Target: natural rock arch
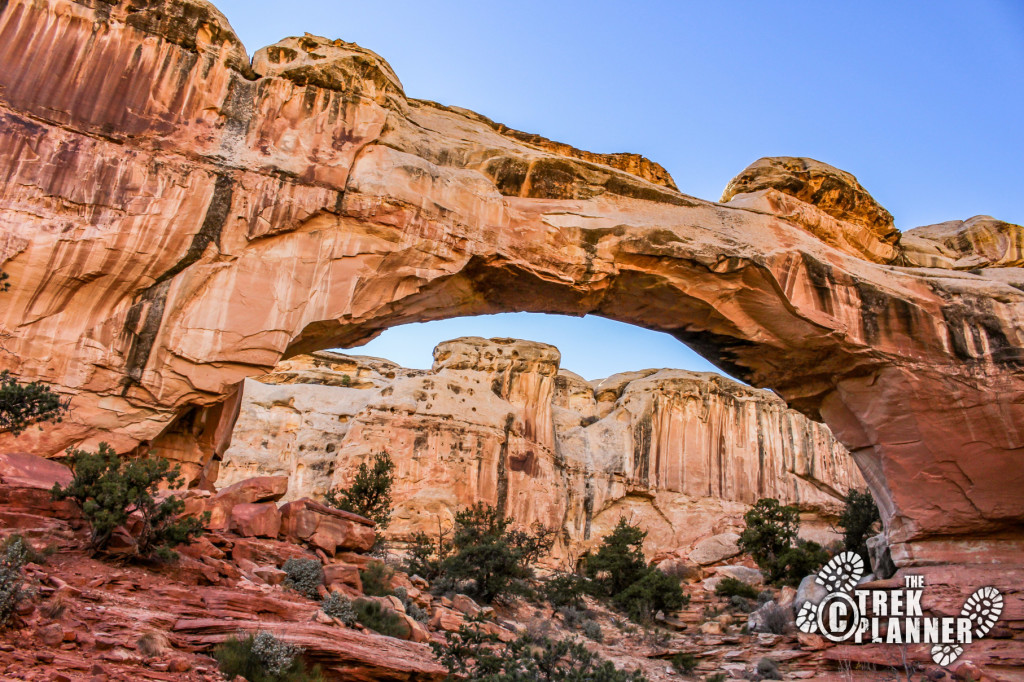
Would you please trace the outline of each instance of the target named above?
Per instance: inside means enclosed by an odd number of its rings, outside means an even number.
[[[902,249],[887,213],[846,173],[803,159],[762,160],[735,180],[722,205],[680,194],[662,168],[636,155],[596,155],[506,128],[469,111],[406,98],[397,77],[379,56],[352,44],[312,37],[286,39],[257,53],[251,64],[225,19],[204,0],[177,0],[154,8],[129,0],[111,5],[84,0],[10,1],[0,13],[0,211],[2,267],[17,285],[2,297],[3,365],[23,377],[47,380],[73,395],[73,415],[65,423],[3,445],[53,455],[68,445],[108,440],[123,451],[170,436],[199,433],[205,447],[217,448],[230,421],[218,405],[243,377],[265,372],[284,356],[334,346],[352,346],[397,323],[505,311],[595,314],[670,333],[752,385],[772,387],[793,406],[828,423],[857,459],[882,507],[898,564],[946,561],[972,551],[973,561],[1020,561],[1024,428],[1024,278],[1020,266],[1021,228],[985,218],[949,226]]]

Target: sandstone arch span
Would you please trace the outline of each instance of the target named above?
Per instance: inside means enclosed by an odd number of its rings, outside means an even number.
[[[220,402],[243,377],[265,372],[284,356],[332,346],[354,346],[393,324],[509,310],[598,315],[669,332],[752,385],[772,387],[793,406],[826,422],[855,455],[883,508],[898,564],[956,561],[1019,561],[1022,540],[1024,417],[1024,289],[1020,228],[986,218],[942,226],[903,246],[887,215],[849,175],[807,160],[762,160],[736,179],[722,205],[683,195],[662,168],[636,155],[596,155],[506,128],[469,111],[406,98],[397,77],[380,57],[355,45],[312,37],[290,38],[258,51],[251,63],[223,16],[203,0],[143,1],[11,0],[0,11],[0,263],[18,285],[2,297],[3,367],[53,383],[73,396],[73,417],[59,427],[28,434],[9,446],[52,455],[68,445],[108,440],[124,451],[153,441],[183,414],[208,447],[217,447]]]

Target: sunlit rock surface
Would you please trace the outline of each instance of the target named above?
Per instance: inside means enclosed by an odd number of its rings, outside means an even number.
[[[43,379],[71,398],[72,412],[61,425],[1,439],[4,449],[49,455],[106,440],[122,453],[151,447],[183,461],[195,479],[226,449],[240,381],[269,372],[281,358],[333,347],[352,347],[399,323],[505,311],[594,314],[671,333],[750,385],[772,387],[793,408],[824,421],[852,453],[881,505],[896,564],[1020,562],[1024,545],[1024,371],[1024,276],[1016,263],[1019,225],[964,232],[963,247],[926,234],[903,251],[883,212],[849,175],[813,161],[769,160],[723,204],[678,193],[664,169],[637,156],[592,154],[513,130],[465,110],[407,98],[384,59],[356,45],[309,36],[261,49],[251,63],[224,17],[205,1],[9,0],[0,12],[0,264],[15,285],[0,297],[0,365],[25,379]],[[676,469],[659,467],[670,484]]]
[[[825,427],[786,407],[781,398],[716,375],[678,370],[645,370],[590,382],[559,368],[560,354],[554,346],[511,339],[462,338],[438,344],[430,371],[408,370],[383,360],[325,352],[291,358],[270,375],[246,381],[232,442],[219,466],[218,488],[254,476],[289,475],[288,499],[321,495],[334,486],[349,484],[359,464],[381,452],[389,452],[396,464],[394,539],[408,539],[416,532],[450,528],[456,510],[479,501],[498,506],[524,525],[536,522],[565,531],[560,554],[577,555],[610,530],[623,515],[649,531],[647,548],[652,554],[684,548],[714,534],[742,528],[742,513],[760,497],[775,497],[803,509],[807,534],[823,540],[848,488],[865,486],[851,457]]]

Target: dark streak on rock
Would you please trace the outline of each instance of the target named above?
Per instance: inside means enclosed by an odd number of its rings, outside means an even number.
[[[157,337],[165,308],[167,295],[173,278],[198,260],[210,244],[219,242],[222,230],[227,218],[233,194],[233,181],[226,173],[217,177],[213,194],[204,221],[185,254],[177,263],[157,278],[153,284],[145,290],[129,310],[126,321],[126,331],[133,337],[126,357],[125,378],[122,395],[126,393],[130,386],[139,383]],[[144,308],[146,313],[144,321],[140,320]]]
[[[505,517],[508,506],[509,482],[508,484],[507,462],[511,433],[515,418],[514,413],[508,413],[506,417],[504,429],[504,438],[499,452],[497,466],[497,494],[496,507],[501,517]]]

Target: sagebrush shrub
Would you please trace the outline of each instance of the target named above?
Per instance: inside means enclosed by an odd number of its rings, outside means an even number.
[[[581,625],[581,630],[586,637],[594,641],[599,643],[603,642],[603,632],[599,624],[593,620],[585,620]]]
[[[398,586],[393,591],[393,595],[401,601],[407,615],[420,622],[425,623],[429,621],[430,617],[429,613],[420,607],[409,597],[406,587]]]
[[[21,569],[26,562],[28,552],[24,541],[19,537],[15,541],[7,543],[0,555],[0,628],[6,626],[14,612],[18,602],[29,593],[24,587],[25,582]]]
[[[303,650],[280,640],[270,633],[261,631],[254,634],[237,636],[230,638],[214,649],[213,655],[227,679],[233,679],[238,675],[250,682],[324,682],[318,666],[309,671],[301,657]]]
[[[356,614],[351,602],[349,599],[337,592],[332,592],[323,599],[320,607],[323,612],[330,617],[339,619],[347,626],[355,625],[356,619]]]
[[[296,591],[310,599],[317,599],[319,595],[319,588],[324,582],[324,573],[320,562],[314,559],[290,558],[283,564],[282,569],[286,574],[284,585]]]

